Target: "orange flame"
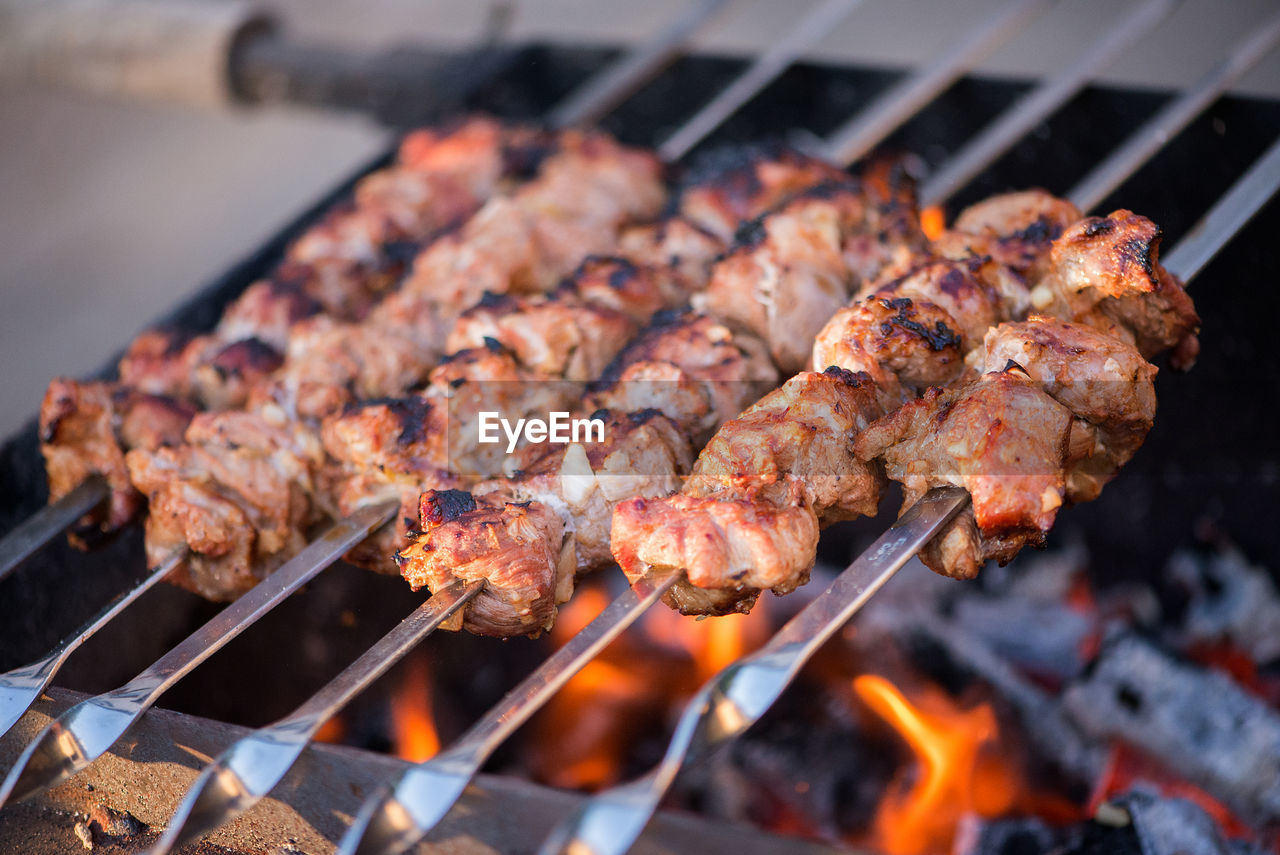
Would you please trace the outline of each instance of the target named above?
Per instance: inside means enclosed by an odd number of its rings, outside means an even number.
[[[420,762],[430,758],[438,752],[440,744],[432,708],[430,676],[425,658],[414,655],[404,662],[401,683],[391,699],[390,708],[392,735],[395,753],[401,758],[411,762]]]
[[[937,240],[944,232],[946,228],[945,213],[943,207],[934,205],[924,208],[920,213],[920,222],[922,231],[929,240]]]
[[[853,681],[854,691],[867,706],[897,730],[919,760],[919,771],[908,787],[901,777],[877,811],[874,829],[877,846],[892,855],[918,855],[949,850],[959,822],[969,813],[987,817],[1003,814],[1012,808],[1018,788],[1014,773],[988,750],[997,737],[996,719],[990,707],[984,704],[967,710],[957,708],[944,694],[935,691],[922,694],[916,707],[897,688],[883,678],[864,674]]]

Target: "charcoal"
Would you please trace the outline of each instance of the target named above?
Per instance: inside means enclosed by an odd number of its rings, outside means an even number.
[[[1131,631],[1119,631],[1109,636],[1089,675],[1066,689],[1063,699],[1068,714],[1082,729],[1098,738],[1120,739],[1162,761],[1179,774],[1217,798],[1245,820],[1260,828],[1280,824],[1280,715],[1237,686],[1226,674],[1182,663]]]
[[[1166,575],[1188,601],[1174,640],[1182,646],[1198,643],[1230,642],[1251,656],[1257,664],[1280,661],[1280,592],[1265,569],[1251,565],[1237,550],[1229,549],[1208,553],[1200,553],[1185,549],[1173,554]]]
[[[1056,699],[1026,677],[994,651],[988,643],[947,617],[919,608],[874,604],[860,619],[854,642],[870,656],[882,655],[875,651],[887,637],[907,652],[914,665],[956,695],[975,680],[992,690],[1003,712],[1014,719],[1037,755],[1062,782],[1087,790],[1098,777],[1106,760],[1103,747],[1087,738],[1064,713]]]
[[[1111,802],[1127,812],[1137,833],[1143,855],[1264,855],[1262,850],[1245,841],[1228,841],[1216,822],[1202,809],[1187,799],[1161,797],[1145,788],[1136,788]]]
[[[1014,818],[986,821],[971,833],[956,842],[955,851],[964,855],[1146,855],[1131,823],[1127,821],[1118,825],[1091,821],[1063,827],[1053,827],[1036,818]]]

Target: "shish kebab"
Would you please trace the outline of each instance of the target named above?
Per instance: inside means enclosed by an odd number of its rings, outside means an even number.
[[[724,669],[703,686],[685,708],[661,763],[639,779],[596,795],[558,826],[539,850],[542,855],[570,852],[591,855],[621,855],[635,842],[685,762],[700,759],[749,728],[767,711],[815,651],[855,614],[866,601],[920,549],[955,522],[956,515],[969,505],[970,493],[962,487],[948,486],[930,490],[833,582],[830,587],[792,618],[763,648]],[[1165,271],[1185,282],[1193,278],[1280,189],[1280,142],[1278,138],[1170,253]],[[1096,472],[1086,472],[1085,484],[1093,484]]]
[[[66,723],[51,727],[43,736],[31,745],[0,790],[0,797],[6,798],[12,795],[22,797],[50,780],[62,777],[92,760],[99,752],[107,747],[108,735],[96,728],[92,746],[81,745],[73,759],[66,755],[64,745],[81,743],[64,739],[72,733],[88,733],[82,729],[89,726],[87,716],[96,716],[93,710],[97,708],[91,705],[67,717]],[[187,651],[175,649],[172,656],[166,654],[166,662],[159,663],[132,683],[111,694],[111,699],[103,698],[101,703],[110,705],[115,712],[109,725],[110,732],[118,733],[140,714],[169,684],[192,666],[185,658]],[[710,194],[712,198],[720,198],[732,206],[741,205],[755,199],[759,192],[769,193],[777,189],[768,182],[758,182],[754,171],[762,165],[752,161],[748,184],[755,190],[743,197],[741,186],[736,186],[731,182],[728,187],[711,189]],[[251,607],[259,612],[270,605],[260,606],[257,601],[276,596],[263,593],[264,587],[259,585],[241,599],[230,610],[238,620],[239,612]],[[283,574],[288,581],[290,591],[299,583],[302,564],[295,561],[278,570],[270,579],[275,580]],[[812,198],[820,211],[829,205],[830,188],[826,188],[823,192]],[[778,172],[774,165],[764,160],[763,167],[765,173]],[[200,638],[200,657],[206,656],[210,647]],[[158,682],[149,676],[153,671],[159,674],[170,675]],[[784,178],[794,171],[788,168],[780,171]],[[690,195],[693,200],[706,190],[700,187],[698,192]],[[898,203],[894,201],[887,206],[891,211],[897,209]],[[168,658],[180,659],[181,663],[168,664]],[[364,519],[359,512],[351,519],[358,520]],[[231,624],[233,619],[229,616],[223,623]],[[306,556],[308,562],[314,562],[314,557]],[[872,207],[857,205],[858,210]],[[523,630],[527,632],[533,627],[526,625]],[[733,406],[733,410],[741,406],[741,401]],[[830,167],[822,166],[823,171],[830,171]],[[242,607],[247,600],[252,605]],[[236,632],[241,624],[236,623]],[[802,159],[796,162],[808,163]],[[845,184],[855,186],[846,180]],[[449,597],[441,597],[442,602]],[[279,599],[271,599],[272,604]],[[126,706],[129,713],[123,712]],[[180,648],[192,646],[185,644]],[[313,551],[310,546],[307,551]]]
[[[901,405],[930,383],[953,381],[965,370],[963,342],[982,341],[1002,312],[1027,312],[1033,294],[1053,272],[1061,237],[1074,226],[1089,227],[1073,206],[1039,191],[997,197],[968,209],[928,252],[865,286],[868,296],[833,316],[814,346],[815,358],[823,361],[835,342],[877,377],[836,366],[821,372],[803,372],[736,419],[723,426],[698,459],[717,461],[739,453],[738,475],[718,476],[697,469],[685,486],[722,481],[721,492],[686,516],[668,510],[667,525],[648,528],[651,537],[674,531],[672,541],[692,547],[680,565],[632,571],[633,595],[619,598],[581,637],[555,656],[456,743],[370,798],[340,848],[344,853],[401,851],[431,829],[444,815],[496,745],[529,714],[533,699],[544,697],[609,636],[610,626],[631,620],[664,593],[673,604],[692,612],[721,612],[751,604],[758,592],[733,573],[749,567],[776,573],[769,583],[785,592],[808,580],[819,525],[812,496],[833,496],[822,510],[829,519],[874,512],[882,480],[876,464],[853,456],[850,440],[885,410]],[[656,504],[667,509],[685,496],[664,499],[634,499],[620,503],[614,513],[613,551],[626,569],[626,509]],[[439,499],[424,495],[423,541],[428,546],[436,531],[430,524]],[[1194,313],[1181,316],[1177,339],[1191,357]],[[1154,369],[1135,371],[1136,387],[1146,389]],[[401,554],[418,561],[432,561],[431,549],[418,556],[413,547]],[[1110,250],[1093,244],[1081,254],[1105,258]],[[509,548],[493,551],[508,565],[519,561]],[[702,571],[703,588],[693,585],[685,571]],[[727,521],[706,508],[728,508]],[[1129,360],[1148,365],[1130,346]],[[1191,305],[1175,295],[1172,302],[1187,310]],[[733,495],[738,489],[750,495],[744,502]],[[1088,329],[1061,325],[1083,336]]]

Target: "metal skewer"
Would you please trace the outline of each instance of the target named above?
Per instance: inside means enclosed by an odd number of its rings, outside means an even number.
[[[762,650],[726,668],[704,685],[684,710],[662,762],[649,773],[631,782],[603,792],[586,801],[551,833],[539,855],[623,855],[639,836],[685,762],[697,760],[750,727],[769,708],[819,646],[850,619],[893,574],[967,504],[969,494],[957,487],[932,489],[816,599],[786,624]],[[1192,278],[1280,188],[1280,143],[1279,139],[1213,207],[1171,254],[1166,268],[1182,278]],[[906,522],[910,533],[894,535]]]
[[[101,504],[109,495],[110,489],[106,479],[99,475],[93,475],[56,502],[39,510],[0,540],[0,580],[5,577],[29,557],[82,516]]]
[[[494,750],[583,667],[665,594],[679,579],[678,573],[660,581],[640,580],[616,599],[475,724],[451,748],[429,760],[405,771],[397,780],[368,799],[338,847],[341,855],[374,852],[392,855],[412,846],[441,821]]]
[[[7,732],[37,699],[73,652],[144,593],[168,575],[189,553],[183,548],[152,570],[130,590],[120,595],[42,659],[0,675],[0,736]]]
[[[979,24],[959,42],[932,62],[888,89],[857,115],[830,134],[824,146],[825,157],[832,163],[847,165],[860,159],[993,51],[1019,32],[1035,17],[1050,5],[1050,0],[1014,0],[996,18]]]
[[[444,622],[484,589],[483,580],[465,584],[458,580],[433,595],[292,714],[237,741],[201,771],[168,824],[167,829],[151,850],[151,855],[163,855],[179,845],[207,833],[248,810],[275,787],[301,755],[322,725]]]
[[[699,28],[726,4],[727,0],[701,0],[688,8],[673,22],[651,40],[635,48],[571,93],[547,115],[550,127],[563,128],[591,124],[614,109],[632,93],[653,78],[679,56],[682,47]]]
[[[149,709],[163,692],[354,546],[396,515],[398,502],[387,502],[361,509],[338,523],[124,686],[81,702],[50,723],[25,750],[0,786],[0,807],[11,798],[22,800],[63,780],[82,769],[106,751]]]
[[[775,42],[744,72],[658,146],[659,157],[668,162],[679,160],[741,107],[794,63],[796,59],[854,10],[864,0],[819,0],[796,25]]]
[[[1280,14],[1277,14],[1232,47],[1230,53],[1187,90],[1160,110],[1105,160],[1086,176],[1066,195],[1082,211],[1091,210],[1103,201],[1177,134],[1206,109],[1229,87],[1270,52],[1280,39]]]
[[[921,191],[922,205],[935,205],[974,178],[1015,143],[1082,89],[1095,75],[1098,69],[1110,64],[1122,51],[1168,16],[1181,0],[1145,0],[1072,64],[1015,102],[975,138],[948,159],[947,164],[926,181]]]
[[[724,669],[695,695],[683,712],[662,763],[644,777],[591,798],[555,830],[540,850],[542,854],[566,852],[583,855],[626,852],[642,831],[686,759],[697,759],[746,730],[770,707],[810,656],[969,502],[968,493],[959,487],[936,488],[921,498],[820,595],[783,626],[762,649]]]

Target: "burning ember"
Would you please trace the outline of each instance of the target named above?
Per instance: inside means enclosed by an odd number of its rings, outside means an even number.
[[[853,680],[853,689],[862,702],[897,731],[916,757],[918,767],[897,777],[877,812],[873,828],[875,845],[890,855],[918,855],[949,850],[958,825],[969,814],[992,818],[1006,813],[1015,805],[1018,779],[1000,749],[995,715],[988,704],[962,710],[940,691],[920,692],[914,703],[885,678],[865,674]]]

